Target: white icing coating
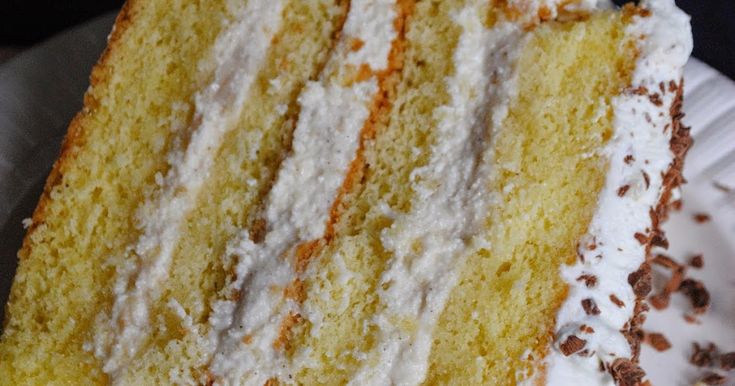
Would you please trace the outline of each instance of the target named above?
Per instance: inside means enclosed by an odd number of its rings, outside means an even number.
[[[285,356],[274,344],[280,334],[281,324],[289,314],[298,314],[300,306],[292,300],[283,298],[283,290],[297,278],[292,259],[293,249],[302,243],[323,237],[330,210],[358,148],[361,130],[369,117],[371,104],[378,90],[377,79],[373,74],[366,80],[346,85],[339,74],[349,73],[348,69],[366,63],[375,71],[386,69],[392,42],[397,36],[393,23],[397,15],[395,1],[354,0],[351,4],[350,11],[342,31],[342,36],[320,80],[308,83],[299,98],[300,114],[294,134],[292,154],[284,161],[274,186],[267,199],[263,215],[267,226],[263,243],[253,243],[247,230],[229,247],[228,254],[237,254],[236,280],[229,286],[241,294],[239,301],[222,301],[215,304],[210,322],[216,335],[217,347],[210,368],[220,384],[263,384],[274,376],[285,382],[291,379],[292,365]],[[352,39],[359,39],[365,44],[355,51],[351,45]]]
[[[651,0],[642,2],[642,6],[652,11],[651,17],[636,17],[625,32],[638,43],[640,53],[632,81],[632,88],[645,87],[651,92],[660,94],[662,104],[656,105],[645,95],[640,95],[627,91],[613,99],[614,117],[614,135],[603,152],[609,160],[609,170],[604,187],[599,198],[598,206],[579,252],[585,261],[562,269],[562,274],[570,287],[569,295],[557,314],[557,341],[547,358],[548,364],[547,385],[615,385],[612,376],[598,369],[600,360],[610,364],[617,358],[631,358],[631,348],[620,331],[633,315],[636,296],[628,282],[628,275],[637,270],[644,261],[646,248],[633,236],[637,232],[647,234],[652,225],[648,210],[657,205],[662,193],[662,173],[668,169],[674,157],[668,146],[672,132],[670,110],[677,93],[669,91],[669,81],[680,82],[682,70],[691,52],[692,42],[688,16],[677,8],[673,0]],[[587,341],[585,348],[593,354],[589,358],[577,355],[563,356],[557,345],[572,334]],[[601,311],[599,315],[586,315],[580,301],[592,298]],[[576,278],[583,274],[591,274],[597,276],[597,285],[590,288]],[[610,299],[612,293],[626,304],[619,308]],[[591,334],[582,333],[579,328],[583,323],[596,331]],[[617,191],[623,185],[631,185],[626,194],[620,198]],[[659,83],[665,83],[666,93],[661,93]],[[623,160],[631,154],[635,160],[627,163]],[[650,177],[649,187],[644,179],[643,171]],[[584,246],[594,244],[594,250]]]
[[[94,341],[94,352],[104,363],[103,370],[114,377],[137,352],[140,345],[150,333],[149,302],[156,297],[159,283],[166,278],[174,249],[180,235],[179,228],[194,204],[196,197],[212,166],[213,156],[226,132],[232,127],[244,104],[251,85],[264,60],[274,34],[280,26],[282,1],[252,0],[237,15],[237,19],[218,37],[214,46],[212,59],[217,66],[211,83],[194,96],[195,114],[190,127],[191,137],[186,149],[175,149],[168,155],[171,168],[165,177],[159,175],[156,179],[161,188],[158,195],[144,204],[137,213],[138,227],[142,232],[135,245],[130,246],[127,252],[126,265],[118,268],[114,290],[115,298],[111,316],[101,315],[98,320]]]
[[[492,159],[492,133],[507,115],[507,103],[515,89],[513,65],[523,46],[524,34],[520,25],[504,21],[491,29],[484,27],[480,9],[484,2],[477,1],[458,12],[453,18],[463,29],[453,56],[455,74],[446,80],[451,102],[435,111],[438,123],[429,163],[412,173],[412,184],[415,195],[410,213],[395,214],[395,222],[380,235],[384,249],[394,252],[389,267],[380,278],[379,295],[383,309],[374,316],[373,322],[379,329],[376,339],[377,358],[369,358],[351,381],[353,385],[420,384],[426,377],[433,330],[468,255],[488,245],[481,233],[491,199],[489,188]],[[416,323],[416,331],[407,331],[400,326],[405,319]]]

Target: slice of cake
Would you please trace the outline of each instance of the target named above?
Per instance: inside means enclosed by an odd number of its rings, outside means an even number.
[[[118,18],[105,53],[93,71],[83,110],[73,122],[24,241],[0,342],[0,380],[8,384],[345,384],[638,385],[646,375],[637,365],[640,331],[650,279],[647,257],[650,247],[667,245],[660,228],[673,189],[680,185],[682,161],[690,142],[687,129],[681,126],[682,70],[692,46],[688,17],[670,0],[651,0],[617,9],[603,0],[221,0],[204,2],[129,0]]]

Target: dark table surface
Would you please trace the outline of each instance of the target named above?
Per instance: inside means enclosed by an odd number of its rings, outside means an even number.
[[[17,51],[19,47],[24,47],[40,41],[63,29],[82,22],[102,13],[119,8],[123,4],[121,0],[0,0],[0,47],[10,47],[10,53]],[[677,4],[692,16],[692,21],[695,44],[694,55],[735,80],[735,0],[677,0]],[[614,0],[619,5],[627,0]],[[4,50],[0,49],[0,59]]]

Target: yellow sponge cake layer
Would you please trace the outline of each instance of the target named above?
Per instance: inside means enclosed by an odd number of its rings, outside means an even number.
[[[273,44],[237,125],[224,137],[222,146],[216,153],[210,175],[197,200],[196,205],[183,227],[179,242],[173,255],[168,278],[162,285],[160,302],[152,307],[152,315],[163,315],[151,336],[151,345],[142,350],[138,360],[118,376],[118,381],[128,384],[166,384],[178,380],[207,378],[201,367],[207,363],[209,352],[202,347],[203,337],[208,328],[208,318],[212,304],[220,295],[231,296],[220,292],[234,263],[226,254],[227,243],[244,227],[251,227],[256,218],[260,203],[272,184],[279,166],[289,148],[298,110],[296,98],[307,80],[315,79],[324,65],[332,44],[332,37],[338,33],[344,18],[344,5],[331,1],[295,2],[284,4],[282,27],[273,38]]]
[[[59,160],[49,178],[44,196],[33,217],[33,223],[20,254],[20,262],[7,310],[8,319],[0,348],[0,371],[4,380],[11,384],[49,384],[61,379],[76,383],[102,382],[107,378],[93,354],[81,348],[93,329],[95,315],[111,305],[111,286],[101,284],[114,282],[114,267],[106,263],[111,256],[120,255],[136,235],[134,214],[138,205],[155,186],[154,175],[168,168],[165,157],[173,139],[172,127],[185,125],[192,118],[187,112],[175,109],[173,102],[190,100],[200,82],[195,64],[206,55],[218,34],[222,24],[207,21],[230,18],[226,2],[211,2],[206,5],[184,2],[154,2],[130,1],[119,15],[106,52],[92,74],[92,87],[85,97],[85,108],[72,123]],[[180,9],[175,17],[170,16],[170,8]]]
[[[589,226],[608,167],[600,151],[613,134],[613,97],[629,84],[637,53],[634,45],[624,34],[624,25],[619,14],[601,13],[582,23],[549,23],[535,30],[520,54],[518,62],[518,98],[510,102],[508,115],[495,142],[493,189],[500,192],[498,202],[491,205],[487,225],[490,250],[470,256],[437,327],[429,379],[436,383],[513,385],[520,381],[529,366],[528,356],[542,358],[552,336],[558,304],[566,297],[567,285],[558,273],[558,266],[575,262],[577,243]]]

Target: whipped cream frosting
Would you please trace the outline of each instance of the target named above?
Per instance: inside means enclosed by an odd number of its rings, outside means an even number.
[[[188,145],[173,149],[168,155],[170,169],[165,177],[156,176],[160,191],[137,211],[137,226],[142,232],[136,243],[128,247],[125,265],[117,268],[117,278],[114,287],[115,300],[110,315],[100,315],[95,328],[93,345],[86,344],[104,363],[103,370],[114,377],[135,354],[150,332],[149,302],[156,297],[159,284],[166,278],[174,249],[180,235],[179,229],[189,211],[193,208],[198,193],[212,166],[214,153],[219,147],[225,133],[232,128],[246,101],[249,90],[265,58],[273,36],[278,29],[281,21],[282,2],[278,0],[252,0],[236,13],[236,19],[217,37],[210,60],[216,68],[211,82],[194,96],[195,115],[188,130],[191,134]]]
[[[600,361],[610,365],[616,358],[630,358],[632,354],[629,343],[621,332],[634,314],[636,297],[628,281],[628,276],[639,269],[646,256],[645,246],[634,237],[635,233],[648,234],[652,226],[649,208],[655,208],[661,198],[663,187],[662,175],[671,166],[674,156],[669,147],[673,129],[670,109],[676,98],[676,91],[670,87],[670,82],[680,82],[683,68],[692,50],[692,40],[688,16],[676,7],[673,0],[647,0],[640,5],[653,13],[646,17],[636,16],[625,32],[637,43],[640,52],[632,80],[632,86],[612,101],[614,112],[614,135],[602,152],[609,161],[609,170],[604,187],[600,194],[596,211],[578,252],[583,259],[573,266],[563,267],[562,274],[570,289],[568,297],[557,314],[557,331],[556,342],[546,359],[548,367],[546,378],[546,385],[615,385],[609,372],[600,370]],[[574,354],[566,357],[558,347],[572,335],[586,341],[584,349],[589,351],[589,356]],[[591,299],[600,311],[599,315],[586,315],[581,304],[584,299]],[[595,285],[587,286],[583,280],[577,280],[583,275],[593,275],[598,279]],[[594,334],[581,331],[582,325],[594,328]],[[616,305],[611,299],[612,294],[622,302],[621,306]],[[648,89],[651,94],[631,91],[642,88]],[[629,186],[627,192],[620,196],[619,188]],[[658,94],[658,99],[649,96],[654,93]]]
[[[218,384],[262,384],[274,377],[285,381],[291,378],[294,366],[275,344],[281,332],[281,325],[289,316],[301,313],[300,306],[295,300],[284,298],[284,289],[298,277],[293,262],[293,249],[300,244],[323,237],[331,208],[358,148],[361,132],[369,116],[372,102],[379,90],[377,78],[373,73],[388,68],[388,57],[393,40],[398,36],[393,25],[397,15],[395,0],[354,0],[351,4],[339,41],[319,81],[309,82],[299,97],[300,113],[294,135],[291,154],[284,162],[266,202],[263,214],[266,225],[266,233],[263,242],[253,242],[247,229],[229,246],[228,254],[237,255],[236,278],[229,287],[242,295],[237,301],[222,301],[215,304],[211,321],[217,347],[209,368]],[[367,64],[373,72],[365,79],[358,79],[353,82],[345,81],[351,71]],[[363,43],[357,50],[352,43],[357,40]]]

